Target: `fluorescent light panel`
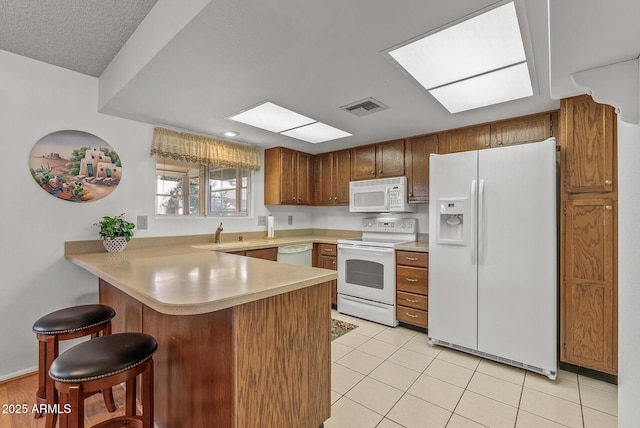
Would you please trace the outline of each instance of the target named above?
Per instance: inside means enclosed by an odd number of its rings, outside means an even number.
[[[319,143],[346,137],[353,135],[351,134],[320,122],[315,122],[315,123],[289,130],[281,133],[283,135],[313,143]]]
[[[487,73],[524,62],[526,58],[514,3],[511,2],[433,34],[388,52],[412,77],[433,94],[435,88],[481,76]],[[508,94],[502,97],[490,97],[485,104],[474,102],[475,108],[496,103],[492,99],[503,98],[500,102],[523,97],[519,93],[515,93],[511,99]],[[526,77],[528,86],[531,87],[530,77],[527,71],[526,76],[520,72],[519,77]],[[451,88],[434,92],[443,94],[454,90]],[[473,96],[477,100],[480,92]],[[468,93],[461,96],[467,97]],[[520,85],[525,86],[524,82]]]
[[[232,116],[229,119],[273,132],[277,133],[308,124],[316,122],[315,120],[269,102],[266,102]]]
[[[227,118],[229,119],[280,134],[312,143],[318,143],[351,136],[351,134],[320,122],[277,105],[270,102],[265,102],[254,107]]]
[[[455,113],[512,100],[523,98],[533,95],[527,63],[521,63],[516,65],[433,89],[429,91],[450,113]]]

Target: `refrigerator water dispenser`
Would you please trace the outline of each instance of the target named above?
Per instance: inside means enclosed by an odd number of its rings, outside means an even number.
[[[467,233],[465,223],[465,218],[467,199],[456,199],[454,200],[438,200],[439,220],[437,223],[437,238],[436,242],[440,244],[463,245],[467,245]]]

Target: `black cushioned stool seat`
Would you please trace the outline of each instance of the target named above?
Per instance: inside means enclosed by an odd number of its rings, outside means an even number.
[[[73,339],[90,335],[94,338],[111,334],[111,320],[116,314],[111,306],[97,304],[70,307],[53,312],[42,317],[35,322],[32,329],[36,335],[39,342],[39,385],[36,395],[36,402],[40,405],[45,404],[52,407],[57,403],[57,396],[53,381],[49,378],[48,374],[51,364],[58,356],[60,341]],[[111,389],[103,391],[106,407],[111,412],[115,411],[115,405],[112,394]],[[47,410],[45,428],[53,428],[55,425],[57,412]],[[35,417],[41,417],[43,413],[36,413]]]
[[[97,338],[77,345],[63,353],[52,363],[49,374],[54,381],[59,394],[61,408],[70,408],[70,413],[60,415],[60,428],[84,427],[84,399],[97,391],[126,382],[125,415],[110,419],[95,426],[100,428],[125,426],[130,427],[153,428],[153,355],[157,348],[157,342],[152,336],[142,333],[120,333]],[[142,416],[136,414],[136,377],[142,374]]]

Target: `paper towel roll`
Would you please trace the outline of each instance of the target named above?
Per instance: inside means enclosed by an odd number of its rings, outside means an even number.
[[[270,238],[273,238],[274,236],[274,218],[270,213],[269,216],[267,218],[267,228],[268,232],[267,236]]]

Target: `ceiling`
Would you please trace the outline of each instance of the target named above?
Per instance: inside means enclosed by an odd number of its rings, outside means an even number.
[[[216,137],[230,129],[240,132],[233,140],[263,147],[281,145],[312,153],[321,152],[554,109],[560,105],[556,98],[585,93],[571,82],[571,73],[636,57],[640,52],[640,33],[633,17],[640,16],[640,2],[629,0],[602,1],[566,0],[552,3],[551,53],[549,49],[548,0],[515,0],[535,89],[532,97],[455,114],[451,114],[391,60],[385,51],[406,41],[439,29],[478,11],[504,3],[491,0],[405,0],[396,3],[385,0],[316,1],[308,0],[192,0],[188,3],[150,0],[131,2],[112,0],[0,0],[0,48],[100,78],[99,112]],[[267,100],[353,134],[354,136],[319,144],[312,144],[231,121],[225,117]],[[390,108],[361,118],[342,110],[341,106],[372,97]],[[585,47],[595,40],[596,50]],[[148,16],[130,37],[147,12]]]

